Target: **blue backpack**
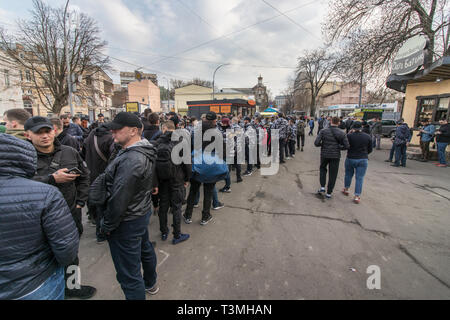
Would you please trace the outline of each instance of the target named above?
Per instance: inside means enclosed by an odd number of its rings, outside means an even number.
[[[225,179],[229,173],[227,164],[219,157],[214,154],[206,154],[200,153],[193,151],[192,178],[201,183],[215,183]]]

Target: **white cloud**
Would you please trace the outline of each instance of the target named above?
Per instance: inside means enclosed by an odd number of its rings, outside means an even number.
[[[213,72],[218,64],[197,62],[180,59],[167,59],[154,64],[163,57],[157,55],[173,56],[195,46],[226,34],[234,32],[263,20],[271,18],[280,14],[259,0],[181,0],[185,6],[174,0],[169,1],[151,0],[128,1],[122,0],[71,0],[71,4],[97,20],[102,31],[102,35],[109,44],[109,54],[124,60],[173,75],[159,74],[160,78],[164,76],[171,78],[176,75],[184,79],[191,79],[197,77],[211,80]],[[255,85],[260,74],[264,77],[264,81],[274,94],[279,94],[287,86],[287,78],[293,75],[294,70],[251,67],[248,65],[281,66],[296,66],[297,58],[304,49],[312,49],[321,45],[320,30],[321,24],[326,13],[326,1],[318,1],[308,6],[309,1],[281,0],[266,0],[281,11],[286,11],[303,5],[303,7],[286,14],[303,27],[302,29],[283,16],[274,19],[185,53],[179,55],[184,58],[241,64],[246,66],[231,65],[223,68],[218,72],[216,81],[219,87],[251,87]],[[135,70],[133,66],[115,62],[116,70]],[[0,22],[8,8],[0,3]],[[51,2],[62,6],[66,1],[56,0]],[[26,9],[31,9],[32,3],[27,1]],[[198,16],[207,21],[212,27],[202,21]],[[118,73],[112,77],[118,82]],[[316,36],[311,36],[305,29]],[[141,53],[126,51],[133,50]],[[185,7],[189,7],[195,14]]]

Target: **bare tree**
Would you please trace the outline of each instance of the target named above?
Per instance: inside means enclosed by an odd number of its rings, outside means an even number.
[[[447,0],[332,0],[330,4],[330,10],[324,26],[324,31],[330,42],[344,42],[347,56],[351,57],[357,74],[362,66],[365,73],[388,69],[401,45],[408,39],[420,34],[426,35],[429,40],[428,51],[428,63],[432,62],[432,58],[437,59],[449,53],[448,34],[450,12]]]
[[[322,88],[329,79],[337,74],[340,69],[344,66],[347,61],[345,58],[337,54],[327,52],[328,49],[318,49],[311,51],[304,51],[304,53],[298,60],[298,68],[297,70],[298,74],[296,88],[302,87],[308,91],[309,91],[310,103],[310,115],[314,117],[316,109],[316,102]]]
[[[196,85],[212,88],[212,82],[207,80],[205,80],[198,78],[194,78],[193,80],[187,81],[180,80],[176,79],[172,79],[170,80],[171,86],[172,88],[176,89],[189,85]]]
[[[32,11],[30,20],[21,20],[17,22],[18,33],[13,36],[7,35],[5,31],[0,33],[0,40],[7,53],[21,70],[30,72],[32,88],[36,91],[40,101],[44,107],[52,113],[59,114],[62,108],[68,104],[69,89],[67,81],[68,74],[86,75],[92,77],[99,72],[110,68],[109,58],[101,53],[107,44],[100,39],[100,31],[95,21],[83,13],[79,14],[77,28],[73,31],[69,30],[67,19],[67,7],[53,8],[46,4],[41,0],[33,0],[34,7]],[[92,98],[92,93],[97,91],[88,80],[78,82],[78,95],[84,98]],[[70,71],[68,70],[66,61],[68,58]],[[68,54],[66,56],[66,42]]]

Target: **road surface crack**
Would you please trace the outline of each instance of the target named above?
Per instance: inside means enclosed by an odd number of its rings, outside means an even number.
[[[426,267],[412,254],[411,254],[407,248],[400,244],[398,245],[399,249],[406,255],[419,267],[427,273],[438,281],[443,285],[449,289],[450,289],[450,284],[449,284],[440,278],[432,272]]]

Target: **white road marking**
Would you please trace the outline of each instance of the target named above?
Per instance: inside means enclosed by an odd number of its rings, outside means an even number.
[[[162,250],[159,250],[159,252],[163,253],[165,256],[161,262],[156,266],[159,267],[167,260],[170,255],[170,254],[167,253]]]

